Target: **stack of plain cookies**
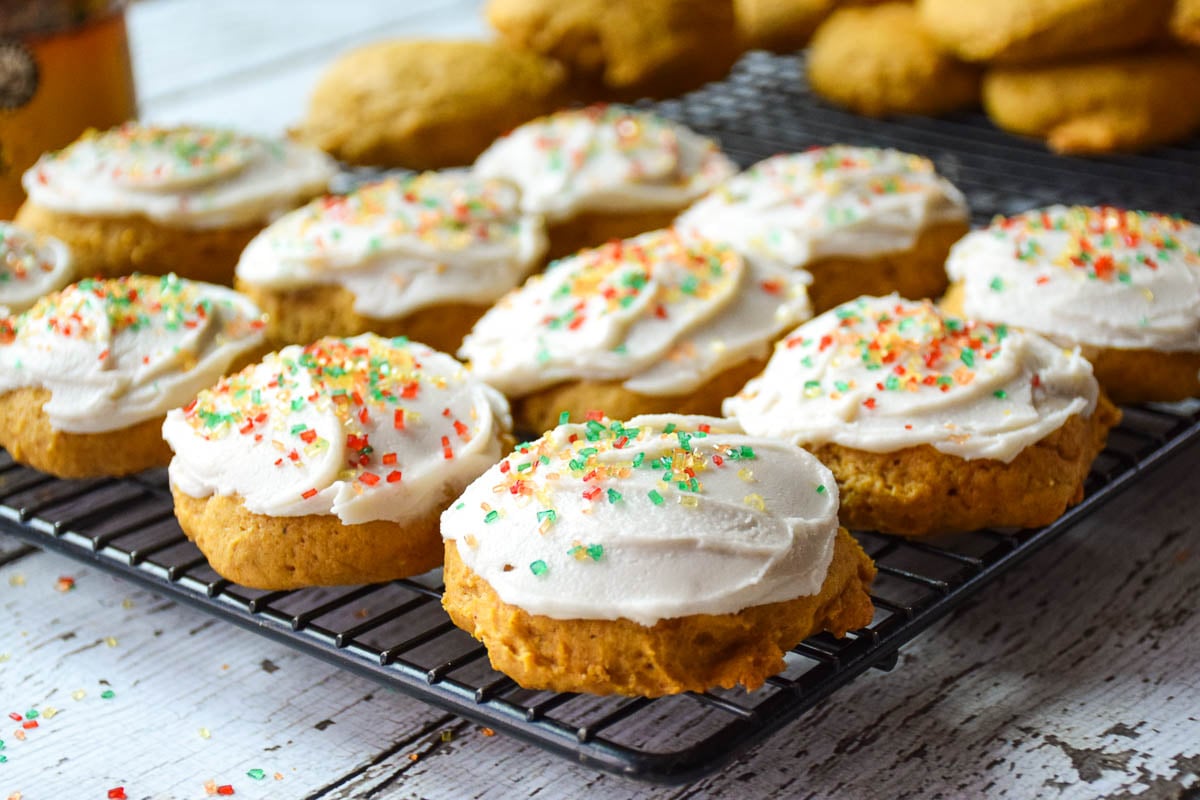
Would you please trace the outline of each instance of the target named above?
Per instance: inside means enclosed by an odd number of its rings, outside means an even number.
[[[1200,55],[1188,47],[1200,41],[1200,14],[1191,0],[978,0],[966,4],[957,0],[917,0],[837,9],[817,29],[811,41],[807,75],[813,90],[828,100],[863,114],[878,116],[895,113],[938,114],[982,103],[993,123],[1010,132],[1041,138],[1057,153],[1086,154],[1136,150],[1181,140],[1200,129]]]

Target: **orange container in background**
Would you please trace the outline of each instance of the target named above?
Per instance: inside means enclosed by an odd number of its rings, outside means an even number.
[[[108,128],[136,116],[136,101],[125,24],[125,0],[0,0],[0,219],[11,219],[24,198],[20,175],[45,151],[64,147],[89,127]]]

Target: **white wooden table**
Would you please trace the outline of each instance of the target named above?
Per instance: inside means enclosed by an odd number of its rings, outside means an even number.
[[[201,798],[223,786],[249,798],[697,797],[840,798],[946,797],[1191,798],[1200,790],[1200,529],[1196,501],[1200,446],[1193,446],[902,651],[896,671],[868,674],[719,774],[688,787],[656,788],[589,771],[451,716],[55,554],[25,551],[1,534],[0,589],[0,798],[104,798],[121,786],[128,798]],[[473,0],[390,2],[386,0],[153,0],[134,5],[131,26],[144,113],[150,120],[222,123],[275,133],[301,117],[306,94],[325,63],[346,47],[388,35],[486,35]]]

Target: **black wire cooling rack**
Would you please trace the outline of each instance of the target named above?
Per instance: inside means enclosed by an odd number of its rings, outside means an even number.
[[[686,782],[712,771],[791,721],[868,668],[892,669],[899,648],[989,581],[1086,516],[1171,453],[1200,436],[1200,404],[1128,409],[1088,478],[1086,500],[1048,528],[1020,532],[987,530],[928,542],[913,542],[867,533],[856,534],[880,570],[872,595],[877,612],[871,625],[840,640],[822,634],[805,641],[787,656],[787,669],[756,692],[718,691],[656,699],[605,698],[524,690],[489,667],[484,649],[452,624],[441,608],[439,573],[382,585],[275,592],[252,591],[218,577],[176,524],[163,470],[128,479],[62,481],[16,464],[0,451],[0,528],[32,544],[82,559],[185,603],[588,766],[661,783]],[[802,89],[799,60],[755,53],[745,57],[728,81],[658,107],[665,113],[717,138],[744,165],[772,154],[836,141],[894,147],[928,155],[968,194],[977,220],[1053,202],[1106,203],[1199,216],[1200,149],[1173,149],[1103,161],[1071,160],[1047,154],[1040,145],[996,132],[980,115],[963,115],[940,121],[910,118],[882,122],[862,119],[824,106]]]

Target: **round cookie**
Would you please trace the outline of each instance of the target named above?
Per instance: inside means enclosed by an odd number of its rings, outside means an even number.
[[[441,517],[446,553],[444,606],[454,622],[486,645],[492,665],[528,689],[652,696],[740,685],[751,691],[785,667],[783,655],[805,637],[825,630],[837,636],[870,623],[874,613],[867,591],[876,569],[837,521],[837,491],[831,474],[808,453],[790,444],[745,435],[728,420],[663,414],[621,422],[599,417],[582,424],[566,424],[519,448],[473,483]]]
[[[827,100],[861,114],[872,116],[903,114],[936,115],[977,105],[980,94],[980,70],[945,54],[919,24],[914,7],[908,3],[895,2],[875,6],[839,9],[819,27],[809,47],[806,74],[812,90]]]
[[[930,160],[893,150],[836,145],[768,158],[721,185],[678,217],[677,228],[728,244],[749,258],[812,274],[809,295],[817,314],[866,292],[881,294],[895,291],[912,298],[940,296],[946,285],[943,263],[950,246],[968,230],[967,208],[962,193],[936,172]]]
[[[494,301],[519,284],[540,262],[546,243],[541,217],[520,212],[518,191],[511,184],[458,171],[394,177],[360,187],[346,196],[326,196],[280,218],[256,237],[244,251],[237,267],[237,286],[269,313],[268,339],[275,344],[307,343],[323,336],[348,336],[370,331],[385,336],[406,336],[440,350],[454,351],[474,323]]]
[[[265,589],[378,582],[421,573],[442,563],[438,516],[454,496],[500,457],[510,442],[507,404],[498,393],[474,379],[456,360],[416,343],[366,334],[348,339],[324,338],[306,347],[290,346],[200,392],[187,406],[169,412],[161,432],[175,454],[168,469],[179,523],[220,575],[243,585]]]
[[[966,61],[1010,64],[1040,62],[1110,52],[1150,43],[1165,33],[1173,0],[970,0],[917,0],[916,5],[921,24],[943,49]]]
[[[376,43],[353,50],[339,58],[318,81],[297,136],[347,163],[377,166],[407,167],[420,170],[467,165],[497,137],[525,121],[558,108],[566,100],[563,90],[565,75],[561,66],[547,59],[490,42],[401,40]]]
[[[62,288],[73,280],[74,266],[68,249],[61,241],[51,236],[35,234],[11,223],[0,221],[0,318],[25,311],[44,295]]]
[[[17,224],[59,238],[69,246],[79,275],[116,276],[142,272],[154,274],[174,273],[186,278],[229,284],[241,250],[273,217],[323,192],[335,171],[333,163],[317,149],[223,130],[182,127],[160,127],[131,123],[103,132],[89,131],[65,149],[43,155],[22,177],[28,199],[16,215]]]
[[[485,12],[489,22],[510,46],[550,57],[566,65],[576,94],[586,98],[630,101],[643,97],[670,97],[724,77],[740,53],[732,0],[575,0],[566,3],[555,0],[490,0]]]
[[[682,408],[715,415],[722,397],[736,390],[738,382],[760,369],[772,342],[784,331],[810,315],[803,273],[753,263],[726,247],[665,229],[586,251],[554,263],[542,275],[535,275],[486,313],[464,340],[459,356],[469,360],[476,375],[502,391],[512,400],[518,427],[539,432],[553,427],[562,411],[578,417],[596,409],[624,417],[626,411],[667,412]]]
[[[841,521],[848,527],[918,537],[990,527],[1033,527],[1048,524],[1081,499],[1090,466],[1120,415],[1100,391],[1089,364],[1075,351],[1065,351],[1035,334],[1009,327],[942,316],[930,302],[916,303],[894,296],[853,300],[802,325],[780,342],[764,373],[724,403],[724,411],[754,435],[779,437],[809,448],[835,474],[841,493]]]
[[[1192,45],[1200,45],[1200,0],[1176,0],[1175,6],[1170,23],[1171,33],[1179,40]]]
[[[837,4],[837,0],[733,0],[739,34],[746,49],[759,49],[782,53],[794,52],[805,46],[816,29],[829,15]]]
[[[1200,395],[1200,226],[1175,217],[1111,208],[1052,206],[994,220],[987,228],[970,234],[952,248],[946,267],[953,284],[942,305],[948,310],[971,318],[1027,328],[1067,347],[1081,347],[1105,392],[1116,402],[1173,401]]]
[[[651,112],[618,106],[596,105],[587,108],[563,111],[527,123],[494,143],[477,161],[474,170],[479,176],[509,180],[520,188],[523,211],[545,216],[550,244],[548,257],[553,259],[608,242],[667,226],[681,209],[736,172],[736,165],[720,152],[715,142]]]
[[[1136,150],[1177,141],[1200,129],[1200,57],[1188,51],[1160,51],[1102,57],[1056,65],[989,69],[983,80],[984,109],[995,124],[1011,132],[1046,139],[1049,149],[1066,154],[1094,154],[1125,150]]]
[[[136,276],[105,280],[87,279],[43,298],[20,316],[0,321],[0,443],[16,460],[60,477],[73,478],[123,475],[168,464],[170,453],[159,433],[167,410],[187,402],[195,393],[253,354],[262,344],[263,315],[251,302],[230,289],[169,277]]]

